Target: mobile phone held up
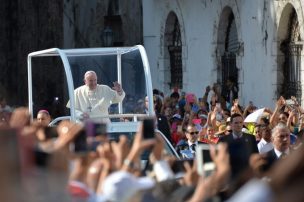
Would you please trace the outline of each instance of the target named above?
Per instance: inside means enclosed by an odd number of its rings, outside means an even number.
[[[197,168],[199,174],[203,176],[208,176],[214,171],[215,167],[215,165],[212,160],[210,154],[210,146],[206,144],[201,144],[197,146],[196,150]]]
[[[85,123],[85,127],[81,130],[75,138],[73,142],[73,144],[71,144],[71,151],[78,154],[84,154],[90,151],[95,151],[98,145],[102,143],[102,141],[105,141],[107,137],[107,127],[106,123],[96,123],[89,121]],[[105,137],[103,138],[99,138],[97,137]]]
[[[295,105],[295,102],[291,99],[289,99],[285,101],[286,105],[291,106],[291,105]]]
[[[87,139],[86,130],[84,129],[82,129],[77,135],[74,140],[72,144],[70,144],[70,150],[75,153],[78,154],[86,154],[88,151]]]
[[[155,119],[153,118],[147,118],[143,120],[143,138],[146,139],[150,139],[155,138]]]
[[[42,130],[44,130],[45,139],[49,139],[56,138],[58,137],[57,128],[55,127],[46,127]]]
[[[178,160],[174,161],[171,167],[173,172],[176,174],[179,173],[185,173],[186,171],[184,165],[185,162],[188,162],[190,165],[191,167],[193,164],[193,159],[181,159],[183,160]]]
[[[106,123],[96,123],[92,121],[87,121],[85,124],[85,128],[87,136],[89,137],[104,136],[106,137],[107,135],[107,127]]]

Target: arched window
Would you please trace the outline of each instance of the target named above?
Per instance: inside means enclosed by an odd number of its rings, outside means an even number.
[[[183,81],[182,60],[182,45],[181,38],[180,25],[178,20],[175,14],[171,13],[170,13],[167,20],[166,29],[166,42],[169,54],[170,64],[170,73],[171,77],[170,80],[169,85],[171,89],[177,87],[182,90]]]
[[[302,94],[301,91],[301,58],[302,44],[296,43],[301,40],[299,32],[299,24],[296,12],[293,7],[289,17],[288,25],[287,36],[280,45],[280,49],[284,56],[284,60],[282,69],[283,73],[283,84],[281,90],[282,90],[281,94],[287,99],[294,95],[300,103]]]
[[[228,20],[225,39],[224,43],[225,47],[224,51],[221,57],[221,77],[222,93],[225,98],[227,102],[232,102],[238,95],[238,70],[236,64],[236,55],[239,49],[239,45],[236,25],[234,15],[231,10],[229,15]],[[229,93],[231,86],[232,82],[234,87],[235,91],[233,96],[230,96]]]

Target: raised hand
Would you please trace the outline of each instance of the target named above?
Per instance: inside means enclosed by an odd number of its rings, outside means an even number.
[[[114,87],[113,85],[112,89],[119,93],[123,93],[122,92],[121,84],[120,84],[116,81],[114,82],[113,83]]]

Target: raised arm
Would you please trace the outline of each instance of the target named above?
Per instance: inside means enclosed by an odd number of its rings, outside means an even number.
[[[271,127],[275,127],[273,126],[277,125],[278,121],[278,118],[279,112],[284,105],[285,104],[285,100],[281,95],[280,98],[277,100],[275,109],[274,110],[272,116],[271,114],[270,123]]]

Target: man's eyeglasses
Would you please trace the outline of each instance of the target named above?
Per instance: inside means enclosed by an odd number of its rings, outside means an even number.
[[[187,132],[192,135],[197,134],[195,135],[199,134],[199,131],[189,132],[188,130]]]

